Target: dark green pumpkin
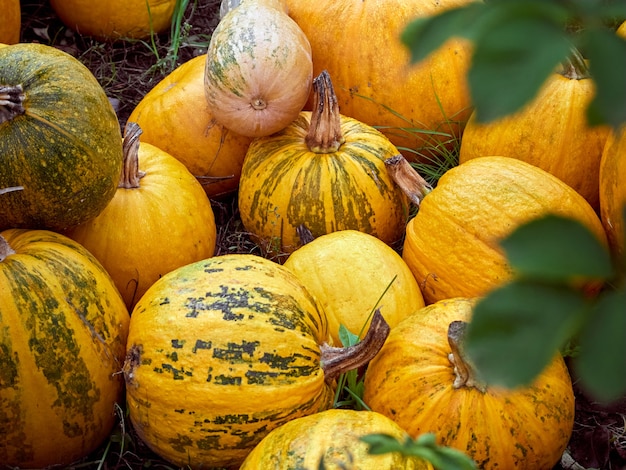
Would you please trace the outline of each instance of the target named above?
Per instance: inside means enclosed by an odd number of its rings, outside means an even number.
[[[53,47],[40,44],[17,44],[0,49],[0,228],[48,228],[58,230],[69,228],[97,215],[108,203],[115,193],[122,165],[122,140],[118,119],[104,91],[90,71],[75,58]]]

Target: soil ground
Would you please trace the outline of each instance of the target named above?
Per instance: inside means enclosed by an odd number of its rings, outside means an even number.
[[[180,46],[176,54],[171,47],[171,35],[167,33],[155,37],[152,45],[150,41],[118,41],[114,43],[105,43],[77,34],[63,25],[46,0],[22,0],[22,42],[39,42],[57,47],[80,59],[96,76],[114,105],[122,128],[131,112],[143,96],[175,67],[195,56],[205,53],[211,33],[218,21],[219,0],[202,0],[190,1],[183,16]],[[575,428],[568,451],[572,461],[568,464],[566,459],[555,469],[626,469],[626,400],[609,407],[601,407],[578,392]],[[71,468],[90,469],[171,469],[176,468],[151,452],[137,437],[120,408],[118,424],[110,437],[98,451]],[[233,252],[254,252],[255,248],[241,232],[241,225],[237,215],[236,198],[228,197],[213,202],[218,227],[218,253]]]

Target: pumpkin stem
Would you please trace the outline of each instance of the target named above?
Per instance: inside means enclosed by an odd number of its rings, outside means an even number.
[[[384,163],[391,177],[410,200],[418,207],[421,201],[426,195],[432,191],[432,187],[410,164],[403,155],[399,154],[392,157],[387,158]]]
[[[140,143],[139,139],[142,131],[139,125],[134,122],[128,122],[125,127],[124,131],[123,148],[124,163],[120,177],[118,188],[132,189],[140,187],[139,181],[146,174],[139,169],[139,160],[138,155]]]
[[[6,239],[1,235],[0,236],[0,262],[4,261],[8,256],[16,253],[10,246]]]
[[[345,141],[341,128],[341,117],[337,98],[328,72],[324,69],[313,81],[313,106],[311,116],[311,122],[305,140],[307,146],[311,152],[318,153],[331,153],[336,152]]]
[[[327,383],[331,383],[343,373],[356,369],[365,365],[379,352],[387,338],[390,328],[378,308],[372,318],[369,329],[361,341],[351,346],[345,347],[332,347],[327,344],[321,345],[321,366],[324,372],[325,380]]]
[[[590,78],[590,74],[588,66],[579,50],[575,47],[572,47],[570,53],[562,65],[562,69],[560,72],[564,77],[577,80]]]
[[[23,115],[25,113],[25,109],[23,106],[23,102],[25,98],[22,85],[0,85],[0,124],[6,121],[10,120],[19,115]]]
[[[465,353],[463,346],[466,331],[468,324],[463,321],[452,321],[448,328],[448,342],[452,351],[448,356],[450,361],[454,366],[454,371],[456,375],[453,386],[456,390],[464,386],[469,387],[473,387],[484,393],[487,388],[485,383],[481,382],[478,378],[473,365]]]
[[[309,228],[303,223],[304,224],[301,224],[296,228],[296,232],[299,237],[302,246],[303,245],[312,242],[315,238]]]

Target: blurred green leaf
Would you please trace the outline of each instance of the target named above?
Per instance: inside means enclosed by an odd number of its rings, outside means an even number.
[[[583,294],[573,289],[556,285],[548,285],[530,281],[516,280],[491,292],[476,304],[465,341],[465,349],[481,379],[489,384],[505,386],[510,388],[529,385],[542,371],[569,337],[576,331],[583,320],[589,305]]]
[[[385,434],[372,434],[363,436],[359,439],[369,445],[369,454],[377,455],[394,452],[398,452],[404,455],[419,457],[431,463],[436,470],[477,470],[475,462],[465,454],[458,450],[444,446],[437,445],[435,435],[431,433],[421,434],[415,441],[409,437],[403,442],[398,441],[395,437]]]
[[[588,321],[580,334],[579,341],[580,353],[574,362],[574,366],[584,388],[592,394],[599,401],[608,402],[618,399],[626,394],[626,288],[622,286],[621,290],[606,292],[593,307]]]
[[[587,117],[591,125],[607,123],[616,128],[626,121],[626,40],[619,37],[611,30],[595,28],[584,32],[581,40],[590,63],[590,72],[597,86],[597,92],[587,109]]]
[[[468,76],[472,98],[476,108],[476,119],[480,122],[488,122],[516,112],[535,97],[539,89],[546,79],[569,54],[571,44],[563,34],[562,29],[559,25],[539,17],[520,16],[510,18],[505,22],[499,22],[481,36],[476,46]]]
[[[582,277],[586,279],[608,279],[613,273],[610,254],[593,233],[578,221],[555,215],[549,215],[529,222],[519,227],[501,242],[511,266],[523,277],[531,277],[536,280],[567,282],[576,277]]]

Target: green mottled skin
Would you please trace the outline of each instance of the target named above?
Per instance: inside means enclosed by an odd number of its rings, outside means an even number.
[[[269,252],[281,251],[291,252],[301,245],[295,229],[304,222],[315,237],[340,230],[353,229],[373,235],[390,244],[396,242],[402,237],[406,220],[404,197],[387,172],[384,160],[398,153],[397,149],[375,129],[350,118],[342,117],[342,132],[346,142],[335,153],[317,153],[310,151],[303,140],[309,128],[311,112],[303,112],[290,126],[279,133],[253,141],[249,148],[242,170],[239,194],[239,205],[242,221],[247,230],[257,237]]]
[[[119,123],[104,91],[89,70],[75,58],[52,47],[36,44],[20,44],[0,49],[0,85],[22,85],[25,97],[24,103],[25,113],[0,123],[0,188],[23,186],[24,190],[0,194],[0,230],[12,227],[66,229],[97,215],[113,197],[118,183],[122,162],[122,147]]]
[[[111,375],[122,368],[121,360],[124,354],[128,313],[111,280],[97,261],[81,246],[66,237],[49,231],[8,230],[2,233],[15,242],[16,253],[0,262],[0,432],[8,441],[7,446],[0,446],[0,461],[12,465],[37,466],[63,462],[45,460],[49,451],[34,452],[33,448],[40,447],[34,430],[40,428],[47,432],[59,428],[62,435],[54,435],[60,445],[67,449],[67,463],[84,455],[98,445],[112,423],[111,415],[113,404],[122,390],[121,382]],[[49,408],[60,421],[46,424],[32,421],[42,407]],[[85,354],[88,349],[98,363],[87,362]],[[43,388],[33,391],[35,384],[45,385],[47,393]],[[105,417],[101,413],[103,407],[109,410]],[[109,375],[102,381],[103,374]]]
[[[330,406],[333,392],[325,383],[320,361],[320,344],[329,340],[326,317],[316,301],[291,272],[274,262],[253,255],[223,255],[180,268],[158,280],[136,306],[132,314],[129,341],[129,354],[125,371],[130,417],[140,436],[160,455],[177,464],[200,468],[238,465],[246,454],[269,430],[296,417],[317,412]]]

